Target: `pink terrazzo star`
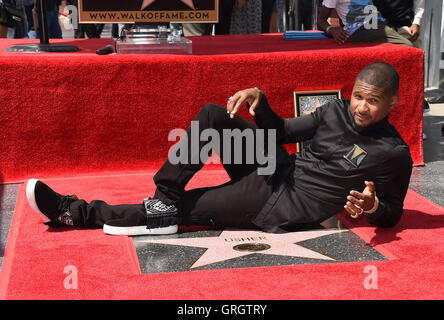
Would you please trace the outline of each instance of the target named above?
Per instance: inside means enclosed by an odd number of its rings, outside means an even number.
[[[155,1],[156,0],[143,0],[142,7],[141,5],[141,10],[143,10]]]
[[[275,234],[258,231],[225,230],[217,237],[204,237],[151,240],[141,240],[137,242],[155,243],[193,247],[208,248],[205,252],[191,267],[191,269],[214,263],[223,261],[256,253],[286,256],[309,258],[325,260],[335,260],[317,252],[303,247],[296,243],[299,242],[327,235],[344,232],[348,230],[325,230],[305,231],[281,234]],[[266,244],[270,248],[255,252],[247,251],[239,251],[232,248],[240,244],[247,244],[252,243]]]

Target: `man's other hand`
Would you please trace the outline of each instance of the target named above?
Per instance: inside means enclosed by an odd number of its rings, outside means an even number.
[[[237,8],[241,8],[245,5],[246,1],[247,0],[236,0],[235,3],[235,7]]]
[[[340,27],[334,27],[330,28],[328,33],[331,35],[338,44],[342,44],[348,39],[350,35],[349,32]]]
[[[347,212],[353,217],[356,218],[365,211],[372,209],[375,204],[376,192],[374,182],[370,181],[365,181],[366,186],[362,193],[354,190],[350,191],[350,195],[347,198],[348,201],[344,207]]]
[[[416,24],[412,24],[410,28],[411,35],[409,39],[412,43],[416,41],[418,38],[420,34],[420,26]]]
[[[227,104],[227,113],[229,113],[231,118],[234,118],[234,116],[238,111],[243,104],[247,102],[250,106],[249,109],[249,113],[253,116],[255,116],[255,110],[259,104],[263,94],[261,90],[256,88],[251,88],[239,91],[229,98]]]

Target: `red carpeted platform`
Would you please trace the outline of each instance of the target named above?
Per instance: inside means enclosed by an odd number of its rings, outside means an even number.
[[[349,98],[354,79],[360,70],[371,62],[384,61],[391,63],[399,70],[401,78],[400,104],[392,113],[391,120],[409,145],[416,166],[423,164],[422,144],[423,52],[417,49],[391,44],[347,44],[339,47],[332,39],[284,41],[281,34],[273,35],[254,35],[203,37],[193,38],[193,55],[119,55],[97,56],[95,50],[108,44],[112,40],[65,40],[61,42],[79,46],[80,52],[59,54],[38,54],[10,53],[3,51],[6,47],[25,42],[21,40],[0,40],[0,71],[2,78],[0,89],[0,138],[2,142],[2,152],[0,158],[0,174],[5,182],[18,181],[35,176],[41,177],[72,176],[108,172],[115,172],[157,169],[166,156],[172,142],[167,141],[168,133],[172,128],[185,128],[201,107],[210,102],[224,105],[228,97],[240,89],[257,86],[265,91],[273,108],[284,117],[294,117],[293,90],[341,89],[344,98]],[[290,151],[295,151],[295,146],[289,146]],[[241,115],[249,117],[244,110]]]
[[[0,299],[260,299],[441,299],[444,293],[442,282],[444,251],[444,208],[440,207],[411,191],[407,195],[404,215],[396,227],[388,229],[370,227],[366,219],[353,220],[342,214],[338,215],[352,230],[382,253],[391,252],[390,260],[340,263],[328,263],[287,266],[181,272],[157,274],[141,274],[130,238],[119,236],[107,236],[100,230],[49,229],[41,223],[40,217],[31,211],[26,202],[24,183],[20,190],[0,276]],[[43,180],[62,193],[74,192],[88,200],[99,198],[115,204],[136,202],[154,191],[151,171],[144,174],[124,174],[112,176],[81,177],[66,179],[51,179]],[[193,178],[189,187],[205,186],[210,181],[215,184],[225,182],[227,177],[222,170],[204,170]],[[365,289],[364,281],[368,274],[364,272],[369,265],[377,267],[377,289]],[[71,272],[65,267],[75,266],[79,282],[77,289],[65,289],[65,279]]]

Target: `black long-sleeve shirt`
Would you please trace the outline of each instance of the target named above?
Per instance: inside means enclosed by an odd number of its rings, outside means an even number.
[[[372,225],[387,227],[394,226],[399,220],[403,211],[403,204],[407,191],[413,164],[408,147],[394,127],[388,123],[388,117],[362,130],[356,125],[350,112],[350,102],[346,100],[336,100],[318,108],[313,113],[295,118],[283,119],[271,109],[264,95],[256,111],[254,119],[259,128],[275,129],[278,144],[292,143],[312,139],[308,148],[288,157],[287,161],[278,160],[278,167],[276,175],[282,177],[275,180],[276,190],[253,222],[267,232],[287,232],[299,227],[318,223],[343,210],[351,189],[361,192],[365,187],[364,181],[374,181],[376,189],[376,194],[379,200],[379,207],[374,213],[366,215]],[[347,161],[353,158],[353,151],[356,151],[354,161]]]

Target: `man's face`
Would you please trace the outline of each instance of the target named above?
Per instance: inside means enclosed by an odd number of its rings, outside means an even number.
[[[392,96],[386,92],[383,88],[374,86],[366,83],[360,80],[356,80],[353,88],[350,106],[350,111],[356,124],[361,127],[366,127],[378,122],[386,117],[389,113],[396,105],[398,101],[398,96]]]

